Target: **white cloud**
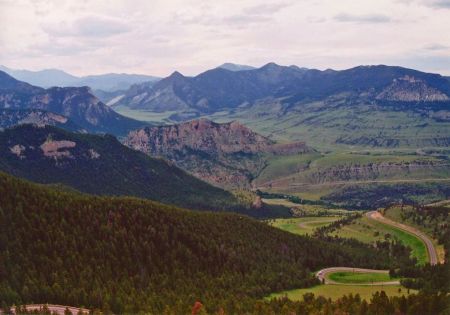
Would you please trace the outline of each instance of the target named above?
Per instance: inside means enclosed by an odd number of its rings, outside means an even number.
[[[78,75],[108,72],[126,72],[145,73],[163,76],[177,70],[190,76],[227,61],[258,66],[273,61],[282,64],[296,64],[300,66],[322,68],[346,68],[361,64],[396,64],[431,71],[440,71],[450,74],[448,66],[450,41],[450,11],[445,9],[450,1],[438,0],[367,0],[363,1],[343,0],[218,0],[212,1],[194,0],[29,0],[0,0],[0,18],[2,25],[0,29],[0,63],[15,68],[41,69],[46,68],[60,68]]]
[[[388,16],[381,14],[372,14],[356,15],[344,13],[340,13],[334,17],[335,20],[341,22],[346,22],[367,23],[384,23],[391,22],[391,18]]]
[[[53,24],[43,24],[43,30],[52,36],[69,37],[106,37],[130,31],[130,27],[125,21],[115,18],[91,15],[87,15],[76,19],[70,22],[64,21]]]

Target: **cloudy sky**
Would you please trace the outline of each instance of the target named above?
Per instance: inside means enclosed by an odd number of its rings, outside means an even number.
[[[0,0],[0,63],[12,68],[38,70],[46,68],[59,68],[78,75],[118,72],[139,73],[165,76],[176,70],[188,75],[193,75],[226,62],[230,62],[260,66],[271,61],[284,65],[294,64],[303,67],[324,69],[328,68],[343,69],[362,64],[383,64],[398,65],[450,75],[450,0],[247,0]]]

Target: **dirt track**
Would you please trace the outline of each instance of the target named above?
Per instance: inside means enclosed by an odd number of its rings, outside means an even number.
[[[438,261],[436,250],[430,238],[422,232],[418,230],[413,227],[400,223],[396,222],[385,217],[380,213],[376,211],[372,211],[365,214],[369,218],[395,227],[410,233],[416,236],[423,241],[426,246],[429,260],[430,265],[437,265]]]
[[[30,304],[25,306],[28,311],[32,311],[35,310],[39,311],[41,309],[46,305],[50,311],[51,313],[55,312],[60,315],[63,315],[67,307],[73,315],[76,315],[80,310],[84,313],[89,314],[89,310],[87,309],[73,307],[60,305],[48,304]],[[12,308],[12,313],[15,314],[15,310],[16,309]]]

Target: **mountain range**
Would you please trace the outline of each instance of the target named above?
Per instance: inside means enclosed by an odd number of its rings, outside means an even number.
[[[323,71],[294,67],[286,67],[270,63],[260,68],[240,71],[232,71],[222,68],[216,68],[205,72],[193,77],[187,77],[177,72],[151,86],[144,86],[128,91],[119,103],[131,108],[158,111],[174,110],[183,111],[195,111],[199,113],[212,113],[226,109],[233,109],[250,105],[259,100],[266,98],[283,99],[284,104],[292,104],[299,102],[319,100],[341,94],[347,94],[347,98],[361,98],[368,101],[384,103],[389,102],[419,103],[440,102],[450,102],[450,85],[445,77],[435,74],[430,74],[399,67],[377,66],[363,66],[341,71],[327,70]]]
[[[54,87],[47,89],[40,88],[15,79],[4,72],[0,71],[0,109],[17,110],[38,110],[45,111],[64,116],[69,119],[78,126],[88,132],[101,133],[111,133],[117,135],[122,135],[145,124],[136,120],[122,116],[103,103],[93,95],[91,90],[87,87]],[[10,116],[15,114],[9,111]]]
[[[37,71],[21,70],[13,69],[0,65],[0,70],[5,72],[12,76],[18,80],[24,81],[30,84],[45,88],[53,87],[57,86],[61,87],[88,86],[93,90],[99,90],[105,92],[109,92],[128,89],[133,84],[144,82],[155,82],[159,80],[158,77],[146,75],[119,73],[111,73],[98,75],[80,76],[82,77],[75,76],[59,69],[48,69]]]

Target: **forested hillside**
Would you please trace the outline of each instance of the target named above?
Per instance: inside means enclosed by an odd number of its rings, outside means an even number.
[[[107,135],[103,136],[73,133],[49,126],[43,127],[24,125],[0,132],[0,170],[44,184],[63,184],[84,192],[103,195],[125,195],[151,199],[162,202],[195,209],[244,211],[244,206],[230,193],[199,180],[161,159],[152,158],[124,146],[115,137]]]
[[[292,235],[247,217],[234,214],[199,212],[193,212],[133,198],[101,197],[58,191],[0,173],[0,296],[4,306],[16,303],[51,303],[98,308],[116,313],[145,311],[160,315],[165,310],[171,310],[176,314],[189,313],[194,302],[199,301],[210,311],[218,311],[221,307],[233,313],[254,307],[256,299],[276,291],[315,284],[316,280],[310,271],[329,266],[341,265],[378,268],[388,268],[392,261],[386,248],[374,249],[358,243],[341,244]]]

